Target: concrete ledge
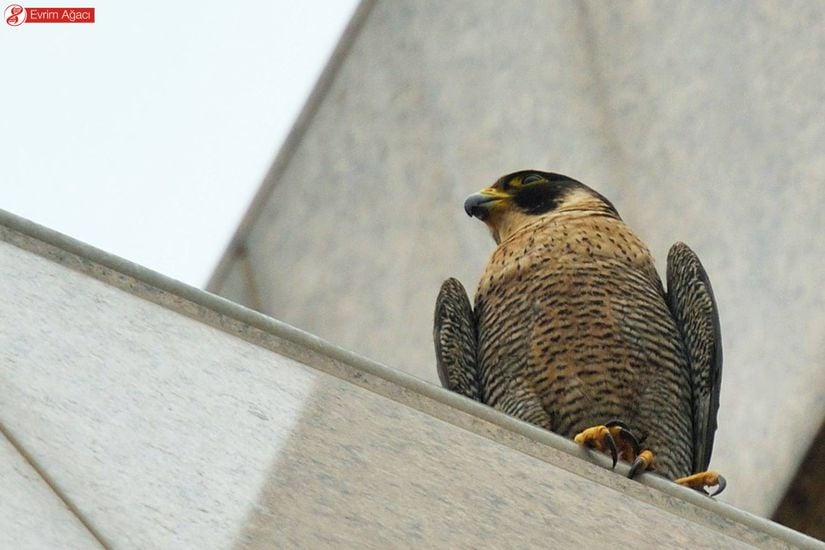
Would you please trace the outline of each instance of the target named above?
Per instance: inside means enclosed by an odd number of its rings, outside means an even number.
[[[6,300],[4,317],[16,316],[1,346],[3,381],[0,420],[40,469],[54,478],[55,489],[100,533],[106,545],[239,544],[245,547],[277,542],[329,545],[345,543],[469,544],[507,533],[510,525],[550,535],[564,525],[563,541],[693,543],[728,546],[737,542],[768,547],[825,547],[816,540],[647,474],[634,483],[606,469],[606,457],[585,455],[575,444],[410,376],[358,356],[273,319],[108,254],[0,210],[1,274],[16,292]],[[448,524],[418,525],[403,509],[384,516],[373,506],[409,500],[409,514],[444,507],[465,523],[447,536]],[[472,525],[473,514],[458,514],[468,505],[478,518],[499,518],[504,522],[488,533],[489,525]],[[310,530],[326,513],[330,539],[316,539]],[[478,493],[467,484],[484,486],[490,492]],[[187,528],[193,516],[207,518]],[[242,408],[243,416],[227,419]]]

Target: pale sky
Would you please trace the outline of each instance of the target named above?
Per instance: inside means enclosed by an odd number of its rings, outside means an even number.
[[[0,88],[0,208],[187,283],[204,286],[357,5],[357,0],[317,0],[254,2],[181,1],[158,4],[90,0],[29,3],[17,0],[21,5],[96,7],[95,24],[24,24],[14,28],[0,21],[0,49],[4,71]]]

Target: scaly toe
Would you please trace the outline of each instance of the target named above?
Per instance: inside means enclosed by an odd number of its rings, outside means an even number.
[[[707,494],[706,487],[718,487],[715,491],[709,494],[711,497],[719,495],[726,487],[727,483],[724,477],[715,471],[709,470],[707,471],[698,473],[675,480],[675,483],[691,488],[703,491]]]
[[[601,425],[586,429],[578,434],[574,438],[575,442],[588,448],[595,449],[600,451],[609,450],[612,458],[612,467],[615,468],[618,458],[618,451],[616,443],[610,430],[607,426]]]

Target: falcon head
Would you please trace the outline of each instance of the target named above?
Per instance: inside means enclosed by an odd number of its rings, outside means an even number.
[[[534,221],[537,217],[572,211],[601,213],[619,217],[615,208],[609,200],[580,182],[564,175],[533,170],[524,170],[501,177],[495,184],[469,196],[465,201],[464,208],[468,215],[476,217],[487,224],[496,242],[500,242],[526,224]]]

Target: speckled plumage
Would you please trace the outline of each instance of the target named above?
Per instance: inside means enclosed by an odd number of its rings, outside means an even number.
[[[668,284],[671,294],[666,296],[648,249],[623,222],[608,201],[585,186],[562,176],[537,172],[522,172],[506,176],[486,192],[483,209],[472,212],[488,222],[498,243],[481,278],[472,311],[463,288],[453,278],[445,282],[436,308],[435,335],[439,372],[444,386],[568,438],[587,428],[616,418],[626,423],[644,446],[654,451],[656,472],[672,478],[707,469],[716,424],[721,356],[718,322],[710,284],[696,256],[681,242],[673,246],[668,261]],[[522,184],[530,174],[542,174],[544,183]]]

